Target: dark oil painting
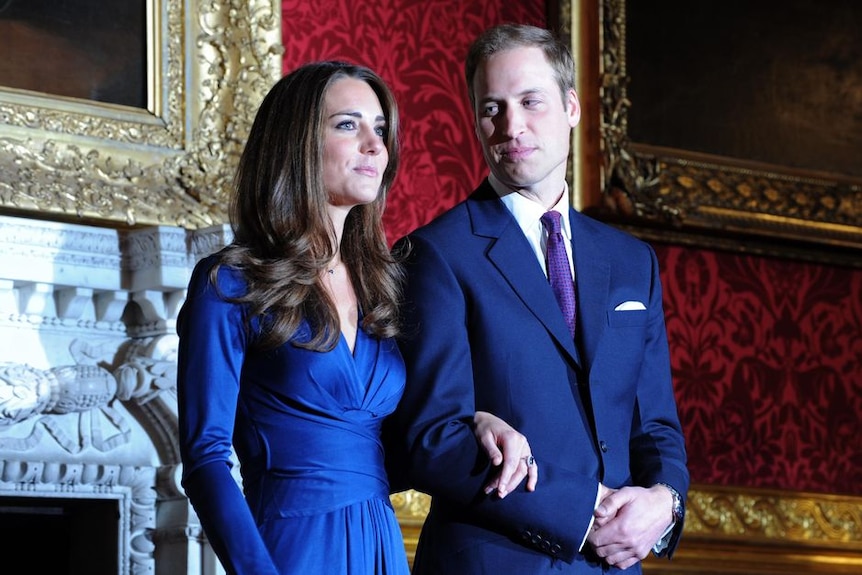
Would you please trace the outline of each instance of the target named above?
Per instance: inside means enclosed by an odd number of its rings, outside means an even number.
[[[816,174],[862,178],[862,3],[858,0],[696,0],[629,0],[626,4],[626,58],[629,100],[628,137],[635,142],[770,164]]]
[[[147,108],[146,15],[146,0],[0,0],[0,86],[41,93],[141,108]]]

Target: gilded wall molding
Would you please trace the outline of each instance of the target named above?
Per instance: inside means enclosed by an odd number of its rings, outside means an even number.
[[[689,493],[685,528],[682,541],[672,561],[651,557],[645,561],[645,572],[652,575],[671,574],[696,574],[753,573],[779,575],[790,573],[855,574],[862,572],[862,498],[858,497],[733,487],[696,485]]]
[[[46,216],[69,220],[80,219],[113,225],[162,224],[194,229],[226,222],[225,208],[231,178],[256,109],[263,96],[281,74],[281,3],[275,0],[229,0],[217,3],[200,0],[148,0],[147,36],[151,47],[148,58],[149,102],[147,110],[60,97],[0,87],[0,212]]]
[[[788,545],[832,547],[862,552],[862,498],[858,497],[716,486],[697,486],[688,496],[685,531],[686,537],[778,543]]]

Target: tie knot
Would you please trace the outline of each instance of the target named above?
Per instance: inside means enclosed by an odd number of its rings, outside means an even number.
[[[561,214],[556,211],[548,211],[542,215],[541,220],[548,233],[561,233]]]

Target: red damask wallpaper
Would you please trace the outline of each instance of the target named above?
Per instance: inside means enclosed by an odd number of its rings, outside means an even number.
[[[862,495],[862,275],[862,271],[667,245],[655,245],[661,261],[668,329],[679,409],[687,439],[693,481],[708,484],[734,485]],[[384,217],[392,242],[465,197],[485,174],[480,148],[473,135],[461,65],[470,41],[485,27],[501,22],[514,21],[545,25],[545,2],[526,0],[463,2],[456,0],[373,0],[361,3],[344,0],[282,0],[285,70],[313,59],[342,58],[373,67],[394,89],[403,116],[403,164]]]
[[[694,482],[862,495],[862,271],[786,260],[656,245],[662,270],[666,318],[679,408],[689,450],[689,466]]]

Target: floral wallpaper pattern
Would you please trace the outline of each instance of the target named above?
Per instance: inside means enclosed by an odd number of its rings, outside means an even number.
[[[697,482],[862,495],[862,271],[778,259],[657,245],[664,285],[664,302],[676,393],[687,442],[692,479]]]

